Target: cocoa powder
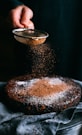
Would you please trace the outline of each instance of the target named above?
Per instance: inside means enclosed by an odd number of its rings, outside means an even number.
[[[43,97],[53,95],[51,94],[56,94],[56,93],[65,91],[71,88],[72,87],[62,82],[62,84],[56,85],[50,85],[49,82],[43,81],[45,80],[41,80],[38,82],[34,84],[36,85],[32,85],[34,86],[30,88],[28,92],[28,95],[33,96]]]
[[[29,50],[28,54],[26,54],[29,59],[31,66],[31,73],[34,74],[43,76],[47,76],[54,73],[54,71],[56,60],[55,53],[53,49],[52,50],[48,44],[39,44],[41,45],[33,46],[29,46]]]

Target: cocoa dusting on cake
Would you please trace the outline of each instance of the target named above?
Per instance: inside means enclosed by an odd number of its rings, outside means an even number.
[[[63,93],[63,91],[71,88],[72,87],[68,85],[63,82],[60,83],[62,84],[57,85],[59,84],[53,83],[55,84],[50,84],[49,81],[54,80],[53,79],[53,78],[50,80],[49,79],[51,78],[47,79],[49,78],[45,79],[47,78],[43,79],[42,79],[36,82],[33,86],[29,88],[28,95],[33,96],[42,97],[51,96],[49,95],[55,94],[62,91]]]
[[[26,75],[25,76],[21,76],[15,79],[10,80],[7,85],[6,88],[6,92],[8,96],[11,101],[11,103],[15,103],[15,104],[19,109],[28,114],[37,114],[46,113],[54,111],[59,112],[57,111],[61,111],[67,108],[77,104],[80,100],[81,96],[81,87],[76,83],[72,80],[67,79],[67,78],[56,77],[51,77],[33,78],[33,80],[30,76]],[[25,79],[24,80],[24,81],[21,80]],[[29,79],[30,78],[32,79]]]
[[[55,94],[59,92],[62,92],[68,89],[71,89],[71,84],[70,86],[65,83],[59,79],[57,79],[51,78],[51,79],[47,77],[40,79],[33,79],[25,82],[23,81],[16,81],[15,84],[14,93],[17,94],[18,92],[18,95],[23,96],[27,95],[32,96],[42,97],[49,96],[53,94]],[[53,81],[54,79],[54,83],[52,83]]]

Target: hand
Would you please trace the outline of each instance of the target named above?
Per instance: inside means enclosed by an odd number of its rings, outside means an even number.
[[[21,5],[13,9],[9,12],[9,15],[8,20],[13,28],[22,28],[26,27],[27,28],[34,29],[34,25],[32,21],[31,20],[33,16],[33,11],[28,7],[24,5]]]

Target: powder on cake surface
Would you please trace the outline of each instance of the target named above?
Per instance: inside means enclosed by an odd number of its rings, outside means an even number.
[[[32,80],[24,81],[16,81],[15,84],[14,92],[16,95],[16,93],[21,96],[25,96],[26,95],[28,90],[33,87],[35,83],[39,81],[39,79],[30,79]],[[11,92],[12,92],[12,91],[11,90]]]
[[[62,83],[62,84],[57,85],[59,84],[55,85],[57,84],[53,85],[50,84],[46,81],[42,80],[38,82],[36,82],[36,84],[34,86],[29,89],[28,94],[28,95],[33,96],[43,97],[58,93],[59,92],[65,91],[71,88],[71,87],[63,82]]]
[[[16,82],[15,92],[16,90],[18,94],[21,95],[23,95],[36,96],[41,97],[48,96],[54,93],[54,94],[59,92],[64,91],[71,88],[71,86],[70,86],[63,81],[58,78],[54,78],[44,77],[40,79],[36,78],[38,79],[34,79],[27,81],[20,81]]]
[[[34,84],[35,83],[39,81],[39,79],[30,79],[32,80],[24,81],[16,81],[15,84],[20,87],[24,87],[28,86],[28,88],[32,87]]]

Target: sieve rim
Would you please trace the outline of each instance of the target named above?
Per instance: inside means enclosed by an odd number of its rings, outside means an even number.
[[[50,35],[46,32],[41,30],[34,29],[22,28],[18,28],[13,30],[12,29],[12,33],[16,36],[24,38],[35,39],[39,39],[46,38]],[[44,35],[42,36],[34,36],[28,35],[24,36],[26,35],[21,35],[18,33],[16,32],[20,32],[25,31],[25,30],[30,31],[34,32],[32,31],[37,32],[38,32],[42,34]]]

